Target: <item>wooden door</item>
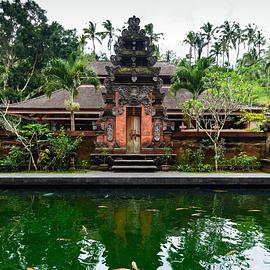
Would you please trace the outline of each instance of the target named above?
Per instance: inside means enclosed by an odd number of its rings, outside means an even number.
[[[128,116],[127,119],[127,152],[130,153],[140,153],[140,116]]]

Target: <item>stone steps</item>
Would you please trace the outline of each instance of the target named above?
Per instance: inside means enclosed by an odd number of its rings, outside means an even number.
[[[124,157],[129,159],[127,159],[119,158],[114,161],[114,166],[113,164],[112,169],[113,171],[124,172],[152,172],[157,170],[158,169],[153,160],[151,159],[138,159],[139,157],[134,155],[135,159],[130,159],[130,156],[127,157]]]
[[[152,172],[157,170],[157,168],[154,164],[154,166],[142,166],[132,165],[126,166],[120,165],[122,166],[113,165],[112,168],[113,171],[122,172]]]

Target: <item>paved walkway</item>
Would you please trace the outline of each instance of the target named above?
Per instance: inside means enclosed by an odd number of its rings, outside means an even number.
[[[141,173],[125,173],[103,172],[96,171],[98,172],[78,173],[22,173],[0,174],[0,186],[61,186],[65,185],[72,186],[119,186],[123,185],[134,186],[196,186],[270,186],[270,174],[262,173],[189,173],[167,172]]]

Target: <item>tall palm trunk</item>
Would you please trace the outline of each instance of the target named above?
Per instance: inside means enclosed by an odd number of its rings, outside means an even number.
[[[192,46],[190,46],[190,54],[189,52],[190,56],[189,54],[190,62],[191,64],[192,58]]]
[[[75,114],[73,104],[74,106],[74,89],[72,89],[70,99],[71,97],[71,102],[70,115],[71,127],[71,131],[75,131]]]
[[[75,131],[75,115],[74,110],[71,110],[70,113],[71,129],[71,131]]]
[[[92,39],[93,50],[96,55],[95,45],[95,42],[93,37]]]
[[[240,48],[240,42],[238,42],[237,50],[236,61],[237,62],[239,58]]]

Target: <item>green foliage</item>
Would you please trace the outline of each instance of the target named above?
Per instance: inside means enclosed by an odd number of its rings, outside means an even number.
[[[65,30],[61,25],[56,22],[49,24],[44,10],[40,8],[36,2],[32,1],[23,1],[18,0],[14,1],[1,1],[0,4],[0,68],[1,72],[0,79],[0,99],[7,100],[12,102],[25,100],[42,93],[41,88],[44,82],[41,71],[47,64],[50,59],[59,57],[66,58],[72,51],[77,49],[78,45],[78,41],[75,30]]]
[[[226,170],[235,171],[252,171],[260,169],[261,165],[257,158],[255,156],[251,156],[244,154],[246,153],[241,152],[240,154],[230,159],[224,160],[220,164],[222,169]]]
[[[166,166],[167,164],[169,159],[170,159],[172,152],[172,148],[167,146],[163,148],[164,152],[162,158],[163,156],[163,161],[164,159]]]
[[[267,122],[267,118],[265,114],[265,112],[259,113],[255,113],[251,111],[243,110],[242,111],[240,111],[244,114],[242,115],[240,120],[234,124],[240,125],[239,124],[250,122],[248,123],[250,123],[254,125],[254,126],[250,128],[250,131],[258,132],[261,130],[260,127],[263,123]]]
[[[79,162],[79,166],[78,164],[79,168],[80,168],[84,170],[89,170],[90,166],[90,164],[89,160],[80,160]]]
[[[9,153],[7,157],[1,160],[0,161],[0,170],[8,172],[19,171],[23,170],[27,168],[27,154],[20,148],[16,146],[12,146]]]
[[[64,130],[61,130],[59,134],[57,135],[52,135],[48,140],[49,144],[48,147],[50,156],[50,160],[49,161],[46,165],[46,169],[51,169],[55,171],[59,171],[68,169],[69,167],[69,159],[70,155],[76,153],[78,147],[82,140],[82,138],[80,137],[73,138],[65,134]]]
[[[155,33],[154,29],[154,25],[151,23],[150,23],[146,25],[145,24],[144,29],[146,33],[149,37],[150,39],[150,43],[153,44],[156,42],[158,42],[160,38],[165,34],[161,33]]]
[[[204,83],[203,79],[211,64],[212,60],[208,58],[202,58],[195,63],[197,64],[192,64],[189,60],[185,59],[183,59],[178,63],[177,67],[176,72],[172,79],[171,91],[175,94],[177,91],[185,89],[191,92],[193,96],[194,100],[195,99],[206,89]]]
[[[64,130],[61,130],[59,134],[53,134],[48,130],[47,125],[35,124],[28,124],[22,126],[19,131],[21,136],[27,139],[28,147],[32,153],[35,161],[39,170],[55,170],[59,171],[61,170],[65,170],[69,168],[69,158],[71,154],[76,154],[78,146],[81,143],[82,139],[81,137],[74,138],[66,135]],[[1,160],[0,165],[1,170],[10,171],[17,171],[22,170],[27,168],[30,163],[30,157],[29,152],[25,149],[13,146],[9,154],[5,159]]]
[[[209,172],[213,170],[212,166],[209,164],[205,163],[205,154],[201,147],[195,151],[191,149],[186,149],[182,155],[180,156],[179,163],[180,163],[177,167],[178,172],[179,171],[186,172]]]

